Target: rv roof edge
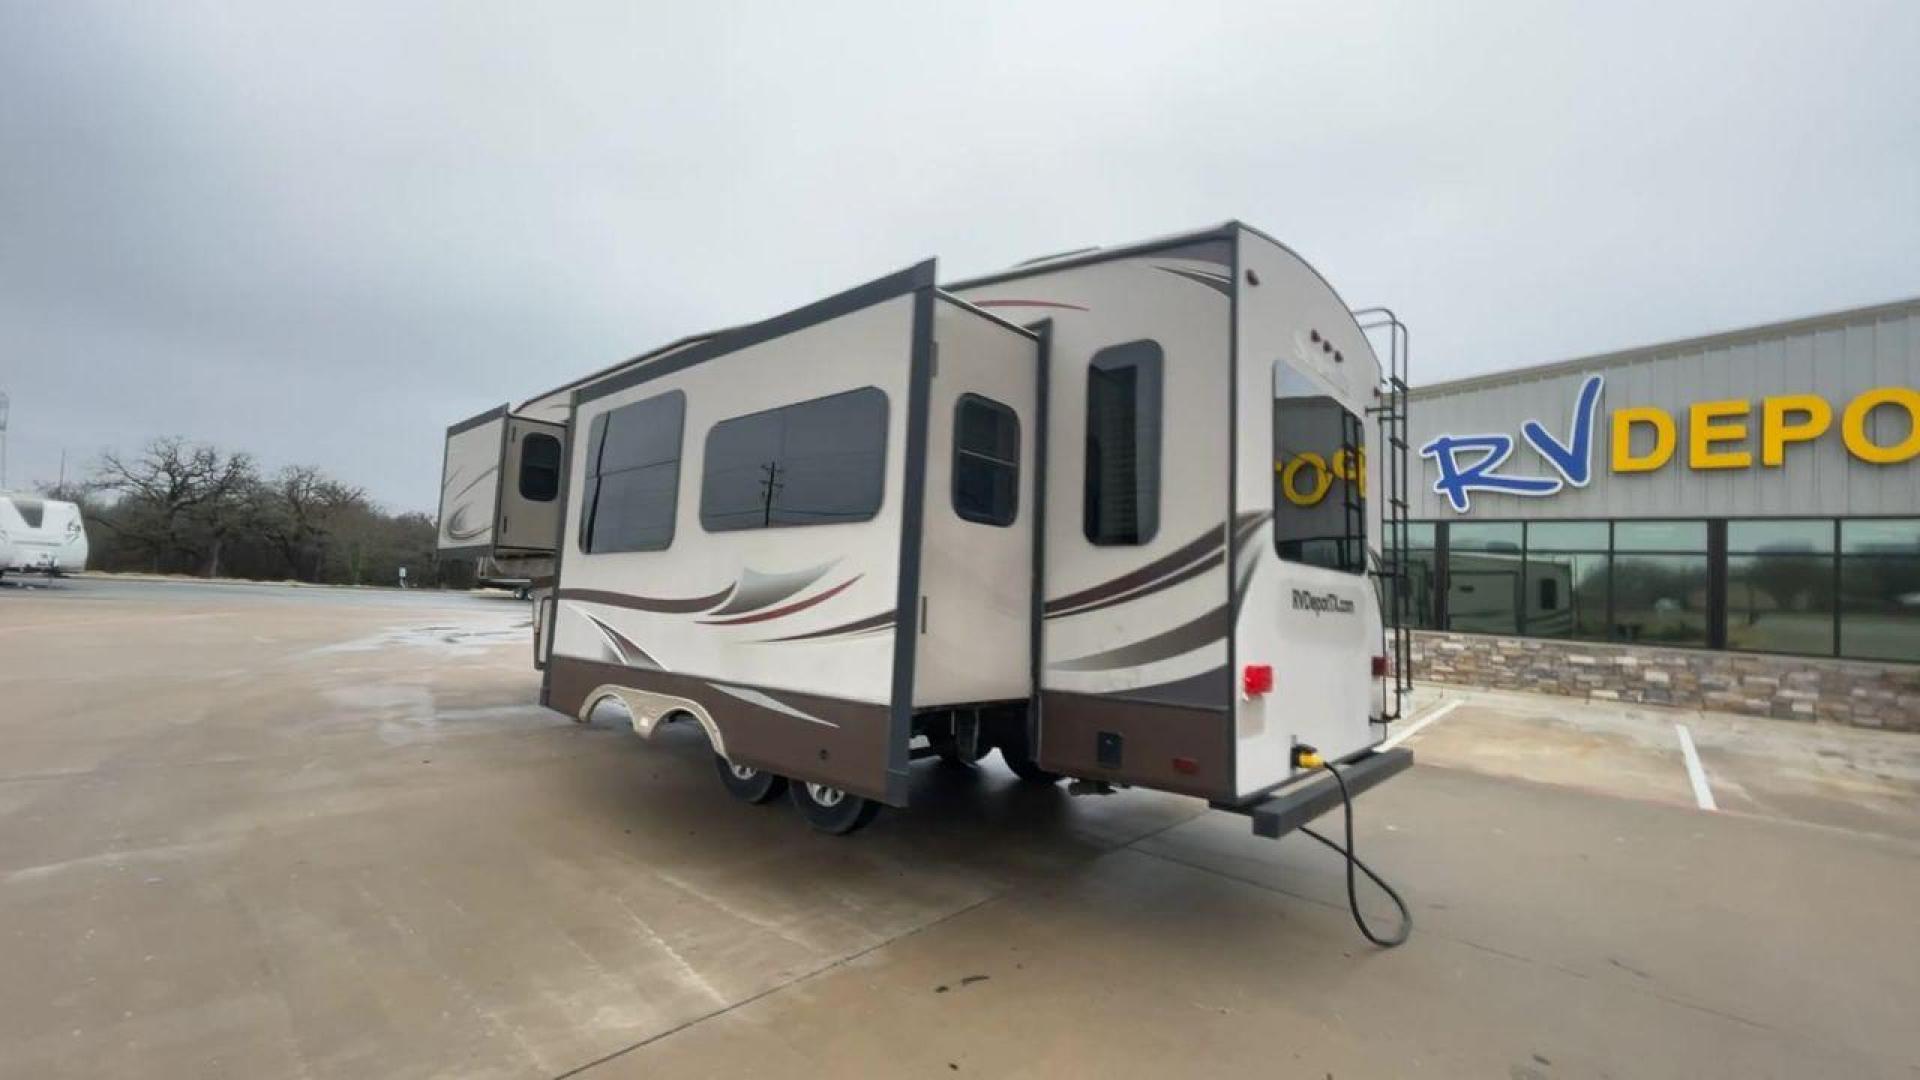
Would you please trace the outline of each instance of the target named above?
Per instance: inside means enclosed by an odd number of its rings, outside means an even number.
[[[1181,246],[1202,240],[1230,238],[1235,228],[1246,228],[1234,219],[1214,225],[1117,247],[1093,247],[1080,254],[1060,256],[1049,261],[1019,264],[1008,269],[948,283],[944,288],[956,292],[1002,282],[1145,254],[1161,249]]]
[[[861,309],[934,284],[935,260],[929,258],[902,270],[782,314],[717,335],[708,341],[652,363],[642,365],[574,390],[573,401],[583,404],[631,387]]]
[[[509,404],[502,404],[450,426],[447,430],[447,436],[452,437],[509,414]]]

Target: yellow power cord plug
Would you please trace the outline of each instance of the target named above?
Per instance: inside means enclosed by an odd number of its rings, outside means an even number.
[[[1294,746],[1292,753],[1293,764],[1298,768],[1305,769],[1313,769],[1321,767],[1324,763],[1316,748],[1303,744]]]

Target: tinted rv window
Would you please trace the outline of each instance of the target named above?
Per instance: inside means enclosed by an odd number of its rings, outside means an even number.
[[[538,432],[527,434],[522,444],[518,488],[522,499],[537,502],[550,502],[557,496],[561,464],[561,442],[552,435]]]
[[[1275,364],[1273,419],[1274,473],[1274,530],[1277,553],[1282,559],[1354,573],[1365,570],[1366,522],[1366,454],[1362,421],[1304,375],[1280,361]]]
[[[880,507],[884,485],[888,399],[878,388],[868,387],[730,419],[716,424],[707,435],[701,497],[701,523],[709,532],[855,522],[871,519]]]
[[[1157,531],[1160,489],[1162,350],[1158,342],[1143,340],[1105,348],[1094,355],[1088,371],[1085,482],[1083,526],[1087,539],[1097,545],[1128,545],[1149,543]]]
[[[1012,408],[975,394],[964,394],[956,402],[952,498],[955,513],[964,520],[998,526],[1011,526],[1017,515],[1019,475],[1019,421]]]
[[[673,539],[685,402],[682,391],[673,392],[627,405],[595,417],[590,430],[579,542],[587,553],[654,551],[668,549]]]

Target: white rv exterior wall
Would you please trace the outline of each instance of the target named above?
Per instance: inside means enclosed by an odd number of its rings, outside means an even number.
[[[1238,698],[1235,752],[1237,793],[1247,795],[1282,782],[1293,774],[1291,755],[1295,742],[1311,745],[1329,760],[1345,757],[1379,741],[1384,731],[1368,721],[1377,710],[1370,657],[1384,652],[1380,617],[1371,577],[1279,559],[1270,517],[1235,553],[1237,579],[1245,581],[1234,626],[1235,664],[1272,664],[1275,690],[1269,695]],[[1362,419],[1368,441],[1367,546],[1379,548],[1382,511],[1378,465],[1385,458],[1369,408],[1374,406],[1381,365],[1340,296],[1306,263],[1282,245],[1249,230],[1240,236],[1239,318],[1237,356],[1235,514],[1274,513],[1274,363],[1285,361]],[[1292,602],[1295,589],[1318,596],[1334,594],[1353,605],[1347,614],[1302,609]],[[1333,346],[1330,352],[1311,339],[1314,332]]]
[[[1007,318],[1051,320],[1045,591],[1050,601],[1099,586],[1177,552],[1211,529],[1224,534],[1227,516],[1228,438],[1224,423],[1231,318],[1229,297],[1219,289],[1171,271],[1223,274],[1228,244],[1217,239],[1179,249],[1081,265],[961,290],[966,299]],[[1083,519],[1088,373],[1091,360],[1101,349],[1145,339],[1157,341],[1164,352],[1159,531],[1145,544],[1101,546],[1087,540]],[[1228,662],[1224,635],[1188,652],[1139,664],[1086,667],[1079,662],[1152,639],[1204,618],[1223,604],[1229,589],[1223,565],[1164,590],[1084,614],[1049,617],[1044,624],[1042,689],[1119,696],[1221,671]]]

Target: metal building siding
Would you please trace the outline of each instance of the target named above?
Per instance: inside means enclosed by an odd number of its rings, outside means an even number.
[[[1606,378],[1595,424],[1594,476],[1590,485],[1541,499],[1474,491],[1469,518],[1574,518],[1906,515],[1920,513],[1920,460],[1887,466],[1858,462],[1846,449],[1840,431],[1845,407],[1861,392],[1881,386],[1920,387],[1920,300],[1875,308],[1543,368],[1416,390],[1410,407],[1414,452],[1436,435],[1507,434],[1516,448],[1500,472],[1528,476],[1557,475],[1520,435],[1522,421],[1535,418],[1559,437],[1566,437],[1579,388],[1589,373]],[[1752,404],[1744,447],[1754,458],[1747,469],[1697,471],[1689,468],[1689,405],[1713,400],[1744,400]],[[1653,473],[1611,474],[1611,413],[1617,408],[1657,405],[1676,421],[1676,448],[1668,464]],[[1823,397],[1833,406],[1833,426],[1814,442],[1789,444],[1782,468],[1761,465],[1760,399],[1799,392]],[[1432,485],[1438,471],[1432,460],[1415,457],[1421,481],[1415,485],[1413,513],[1416,518],[1460,519]],[[1883,446],[1905,436],[1905,417],[1891,408],[1876,410],[1869,432]]]

